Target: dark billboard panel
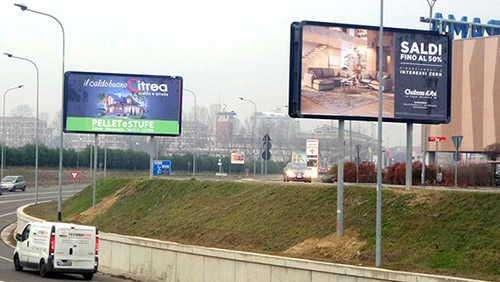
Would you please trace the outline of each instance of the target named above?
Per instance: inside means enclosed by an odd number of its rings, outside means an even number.
[[[383,71],[381,80],[379,73],[379,48],[380,36],[379,27],[362,26],[304,21],[300,23],[293,23],[291,29],[289,116],[295,117],[376,121],[378,117],[379,99],[379,86],[383,89],[383,120],[391,122],[407,122],[437,124],[450,122],[451,94],[451,38],[447,35],[428,31],[384,28],[383,39],[383,54],[382,59]]]
[[[80,72],[66,72],[64,84],[64,132],[107,134],[163,135],[180,136],[181,120],[182,90],[182,77],[126,74]]]

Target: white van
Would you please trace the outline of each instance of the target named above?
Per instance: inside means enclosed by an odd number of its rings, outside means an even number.
[[[20,271],[24,268],[38,269],[40,276],[46,277],[48,273],[75,273],[82,274],[85,280],[91,280],[98,267],[98,250],[99,244],[98,231],[96,227],[55,222],[31,222],[26,224],[21,234],[16,234],[17,245],[14,251],[13,258],[15,270]]]

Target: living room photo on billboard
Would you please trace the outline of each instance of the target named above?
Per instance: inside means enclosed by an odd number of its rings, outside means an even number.
[[[357,116],[361,115],[378,116],[378,97],[379,85],[378,64],[378,46],[379,38],[378,33],[373,30],[307,25],[303,27],[302,61],[302,114],[319,114]],[[393,32],[385,32],[384,37],[384,47],[382,88],[384,95],[383,117],[394,117],[394,59],[395,41]]]
[[[449,123],[450,105],[450,73],[451,39],[447,35],[434,32],[384,28],[382,58],[379,63],[380,31],[378,27],[373,27],[311,22],[292,23],[290,75],[290,116],[299,117],[370,120],[377,120],[379,108],[379,88],[381,88],[383,97],[382,111],[384,120],[397,122],[416,121],[423,123]],[[380,62],[382,66],[382,74],[378,73]]]

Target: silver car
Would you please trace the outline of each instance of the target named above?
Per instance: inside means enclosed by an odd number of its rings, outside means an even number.
[[[25,182],[24,176],[7,176],[2,179],[0,184],[1,188],[1,190],[8,190],[12,192],[18,189],[22,190],[24,192],[26,187]]]

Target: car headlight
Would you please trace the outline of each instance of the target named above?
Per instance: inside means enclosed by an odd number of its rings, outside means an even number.
[[[287,171],[287,176],[290,177],[294,177],[295,175],[296,174],[292,171]]]

